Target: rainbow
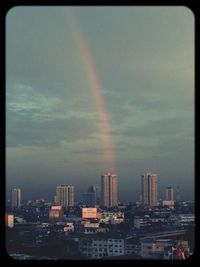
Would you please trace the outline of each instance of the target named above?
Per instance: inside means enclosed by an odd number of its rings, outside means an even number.
[[[99,118],[100,130],[102,134],[103,138],[104,149],[106,164],[107,162],[107,167],[109,172],[115,172],[116,169],[115,164],[116,159],[113,147],[113,143],[111,134],[111,130],[109,116],[107,111],[104,97],[102,93],[102,87],[98,77],[94,62],[93,60],[91,51],[89,49],[83,34],[81,30],[78,22],[71,8],[70,7],[70,12],[66,14],[69,16],[70,23],[74,33],[76,41],[79,47],[81,56],[85,67],[89,82],[91,92],[93,96]]]

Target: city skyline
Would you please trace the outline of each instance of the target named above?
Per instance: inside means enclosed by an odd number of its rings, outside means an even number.
[[[24,201],[44,199],[50,201],[56,205],[60,205],[63,207],[72,207],[76,204],[83,204],[89,207],[102,206],[106,207],[111,208],[123,203],[139,203],[145,206],[156,206],[160,201],[164,201],[167,206],[170,202],[174,205],[175,202],[183,201],[190,201],[190,199],[183,199],[180,191],[180,187],[168,186],[162,189],[160,193],[157,188],[159,183],[158,179],[157,174],[147,171],[145,174],[141,175],[140,188],[138,192],[138,197],[133,202],[133,198],[124,200],[119,198],[120,188],[118,188],[118,181],[117,174],[108,173],[100,176],[101,179],[98,184],[92,185],[85,185],[85,191],[80,191],[72,185],[57,185],[54,193],[50,197],[46,198],[44,193],[37,198],[30,198],[30,197],[22,199],[23,203],[25,203]],[[11,203],[13,207],[21,206],[21,188],[11,188],[11,194],[7,194],[7,201],[9,201],[11,195]],[[16,198],[16,192],[20,192],[17,195],[17,201]],[[12,204],[18,202],[18,205],[14,205]],[[25,191],[25,196],[27,195]]]
[[[19,187],[26,193],[25,198],[41,197],[45,191],[45,197],[52,195],[57,184],[73,184],[78,192],[84,192],[86,184],[96,184],[103,173],[116,173],[118,177],[119,199],[136,201],[139,197],[140,176],[148,170],[154,170],[159,177],[158,192],[164,194],[164,189],[168,186],[179,187],[183,198],[194,199],[194,16],[187,7],[16,7],[9,11],[6,18],[6,178],[7,192],[14,187]]]

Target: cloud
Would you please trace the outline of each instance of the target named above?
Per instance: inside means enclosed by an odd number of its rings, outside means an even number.
[[[133,7],[112,8],[78,7],[74,12],[90,51],[98,78],[104,88],[102,92],[108,113],[119,175],[121,182],[120,190],[127,188],[132,196],[134,188],[138,189],[135,182],[146,169],[153,168],[159,173],[159,182],[171,175],[171,179],[184,186],[183,181],[193,176],[194,124],[194,17],[185,13],[187,9],[178,7],[157,7],[153,8]],[[104,143],[95,101],[91,90],[87,72],[71,25],[65,8],[30,8],[18,7],[9,12],[6,23],[6,94],[6,131],[8,175],[7,181],[19,182],[32,190],[31,184],[41,183],[45,191],[45,186],[59,182],[72,181],[78,185],[87,183],[106,169],[105,152],[109,153]]]
[[[6,136],[7,146],[28,145],[40,146],[53,145],[58,145],[62,140],[66,140],[69,142],[72,140],[88,138],[93,133],[97,130],[95,124],[98,115],[94,112],[86,112],[72,109],[67,112],[66,110],[58,110],[58,106],[63,104],[60,98],[42,93],[37,92],[32,86],[17,83],[7,90],[6,107]]]
[[[92,124],[90,119],[70,118],[61,118],[49,121],[35,121],[29,120],[29,117],[25,117],[19,116],[16,118],[14,114],[10,116],[9,121],[7,121],[6,134],[6,146],[28,145],[41,146],[55,145],[59,145],[62,140],[67,140],[67,142],[71,142],[72,140],[89,138],[92,133],[96,131],[95,126]]]
[[[57,97],[49,95],[39,92],[32,87],[32,86],[25,84],[16,83],[7,88],[6,93],[7,91],[6,102],[7,103],[6,107],[8,111],[19,112],[25,112],[30,111],[34,112],[47,113],[53,110],[56,106],[60,104],[61,100]]]
[[[157,137],[162,136],[187,135],[185,136],[191,135],[194,131],[194,121],[192,117],[176,117],[172,118],[166,118],[148,121],[145,126],[139,127],[135,127],[130,125],[130,126],[125,129],[121,129],[121,133],[128,136],[134,135],[132,136],[143,136],[150,137],[154,136]]]

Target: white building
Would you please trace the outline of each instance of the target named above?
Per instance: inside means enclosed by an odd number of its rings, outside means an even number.
[[[56,199],[56,204],[61,205],[63,207],[70,207],[74,206],[74,186],[70,185],[61,185],[56,187],[56,196],[55,201]]]
[[[124,255],[125,251],[125,243],[124,239],[104,238],[96,238],[94,239],[87,239],[83,240],[79,243],[79,247],[80,251],[88,257],[88,258],[93,259],[104,258],[112,256],[117,256]]]

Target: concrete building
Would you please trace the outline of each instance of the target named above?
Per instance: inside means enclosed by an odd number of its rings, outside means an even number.
[[[124,222],[124,212],[119,211],[117,212],[112,212],[104,211],[99,213],[99,220],[102,224],[103,223],[109,224],[107,223],[115,224],[119,224]]]
[[[193,214],[179,214],[177,218],[178,225],[179,225],[183,226],[194,225],[195,221],[195,215]]]
[[[140,241],[141,243],[140,256],[144,257],[142,258],[157,259],[163,259],[166,251],[166,248],[168,248],[172,247],[172,240],[170,239],[159,239],[155,240],[151,238],[145,238]]]
[[[139,254],[139,248],[135,243],[135,241],[125,240],[125,255],[129,255],[133,254],[131,255]]]
[[[97,204],[97,188],[93,185],[92,185],[88,188],[87,192],[83,193],[82,195],[82,199],[83,205],[87,206],[88,207],[95,207]]]
[[[63,218],[64,214],[61,206],[52,206],[49,212],[49,219],[59,219]]]
[[[12,207],[16,208],[20,208],[21,206],[21,189],[17,188],[13,188],[12,191]]]
[[[162,204],[164,205],[162,206],[166,206],[172,208],[173,208],[175,204],[175,201],[173,200],[163,200]]]
[[[99,231],[99,223],[95,222],[85,221],[84,223],[83,221],[84,229],[84,233],[87,234],[91,234],[98,233]]]
[[[14,227],[14,216],[15,215],[11,214],[6,213],[5,218],[5,223],[7,227],[12,228]]]
[[[102,206],[108,207],[114,207],[118,205],[117,190],[117,175],[115,174],[108,173],[102,176],[101,177],[101,202]]]
[[[134,228],[136,229],[140,229],[148,227],[151,225],[150,220],[150,216],[148,215],[146,215],[142,217],[140,216],[134,216]]]
[[[61,185],[56,187],[56,204],[61,205],[63,207],[70,207],[74,206],[74,186],[70,185]]]
[[[74,232],[74,223],[72,222],[67,222],[64,228],[64,230],[65,234],[66,234],[70,232]]]
[[[170,201],[174,201],[174,189],[171,187],[167,187],[165,191],[165,200]]]
[[[103,238],[90,238],[81,240],[79,244],[79,250],[90,259],[97,259],[104,258],[112,256],[117,256],[124,255],[125,253],[125,241],[124,239],[114,238],[105,238],[101,237]]]
[[[153,172],[149,172],[143,175],[142,174],[141,185],[142,197],[142,201],[143,205],[152,206],[157,206],[158,202],[157,195],[157,174],[151,173]]]

